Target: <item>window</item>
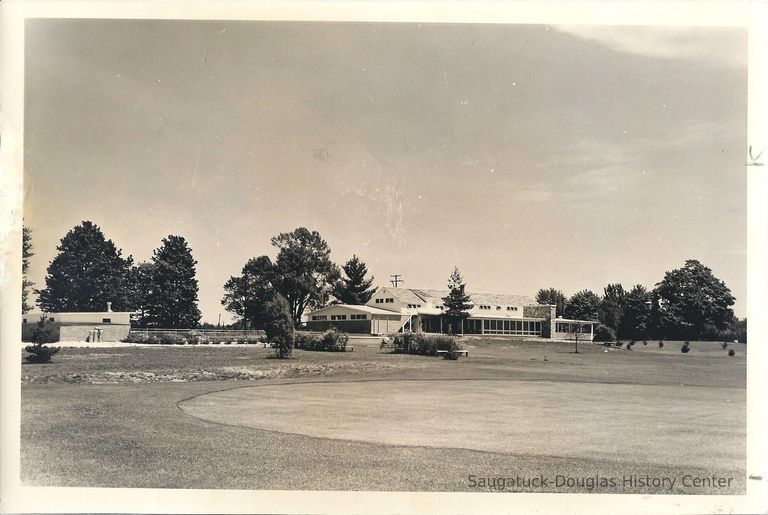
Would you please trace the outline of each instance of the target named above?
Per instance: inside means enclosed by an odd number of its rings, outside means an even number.
[[[346,320],[348,316],[344,315],[331,315],[331,320]]]
[[[496,306],[496,310],[501,310],[501,306]]]
[[[421,306],[421,304],[408,304],[408,308],[413,308],[411,309],[420,308]]]
[[[102,323],[105,324],[111,324],[111,318],[102,318]]]
[[[350,314],[350,319],[355,320],[363,320],[367,319],[367,315],[365,314],[352,314],[351,316]]]
[[[507,311],[516,311],[519,309],[515,306],[507,306]]]
[[[54,317],[49,317],[48,321],[50,322],[54,322],[54,320],[55,322]]]
[[[327,320],[327,315],[313,315],[312,318],[312,320],[317,321],[323,321]]]
[[[392,298],[386,298],[385,301],[387,303],[393,303],[394,301],[394,299]]]
[[[376,298],[378,299],[375,299],[375,303],[379,304],[384,302],[384,299],[380,298]]]

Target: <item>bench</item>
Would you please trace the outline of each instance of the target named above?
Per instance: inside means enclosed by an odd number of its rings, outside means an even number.
[[[456,359],[462,355],[468,358],[468,350],[457,350],[453,351],[443,350],[438,350],[437,353],[442,356],[446,359]]]

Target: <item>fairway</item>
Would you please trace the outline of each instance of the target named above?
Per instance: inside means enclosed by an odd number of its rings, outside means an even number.
[[[689,354],[680,353],[680,341],[663,346],[637,344],[635,351],[609,350],[597,345],[584,345],[576,355],[570,343],[465,339],[470,356],[454,360],[380,352],[377,341],[355,340],[355,352],[333,353],[296,350],[290,360],[275,360],[273,350],[253,345],[185,346],[134,346],[63,349],[49,365],[22,364],[21,419],[21,478],[27,485],[104,487],[430,491],[477,491],[468,480],[469,475],[497,475],[590,477],[596,475],[622,479],[627,473],[679,479],[673,488],[620,483],[591,490],[577,486],[514,486],[508,491],[684,494],[745,492],[746,346],[731,357],[717,344],[696,343]],[[734,478],[727,488],[687,487],[680,482],[686,474]]]
[[[745,461],[745,393],[744,389],[692,386],[673,388],[668,386],[571,382],[480,380],[409,380],[308,383],[237,388],[203,395],[181,402],[178,406],[186,413],[210,422],[316,437],[380,444],[467,449],[498,453],[540,455],[573,458],[628,461],[634,463],[682,466],[740,468]]]

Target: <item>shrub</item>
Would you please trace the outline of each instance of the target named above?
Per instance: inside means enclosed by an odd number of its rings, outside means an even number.
[[[612,342],[616,340],[616,334],[614,330],[610,327],[601,324],[596,327],[594,337],[594,341],[599,342]]]
[[[659,348],[663,348],[664,344],[665,343],[661,340],[658,341],[658,346]]]
[[[430,334],[418,333],[400,333],[392,337],[395,353],[400,353],[436,356],[439,350],[454,352],[462,349],[458,343],[456,337],[449,335]]]
[[[734,349],[730,349],[728,352],[729,357],[730,356],[734,356],[735,355],[735,351]]]
[[[334,329],[330,329],[321,335],[298,331],[295,333],[294,344],[296,348],[311,351],[340,352],[345,352],[348,339],[348,334],[338,331]]]
[[[294,340],[294,329],[290,309],[286,299],[281,295],[277,294],[273,299],[265,305],[265,331],[268,342],[275,348],[277,356],[282,359],[288,358],[291,354]]]
[[[688,353],[690,349],[690,344],[687,340],[681,348],[681,352],[684,353]]]
[[[43,317],[41,317],[32,333],[32,339],[33,345],[25,346],[24,350],[28,353],[25,360],[29,363],[46,363],[50,362],[51,358],[60,351],[60,347],[49,347],[45,344],[57,341],[52,324]]]

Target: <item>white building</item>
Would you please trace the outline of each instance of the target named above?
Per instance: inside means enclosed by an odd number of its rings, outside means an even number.
[[[332,326],[351,333],[385,334],[403,331],[420,331],[432,333],[452,332],[458,334],[527,336],[563,339],[573,338],[577,329],[581,338],[592,340],[594,322],[561,319],[555,318],[555,306],[538,304],[530,297],[507,294],[481,293],[468,293],[470,301],[469,317],[464,320],[460,327],[453,327],[444,315],[443,298],[449,294],[448,290],[433,290],[380,287],[366,305],[330,305],[307,314],[307,325],[310,330],[324,330]]]

